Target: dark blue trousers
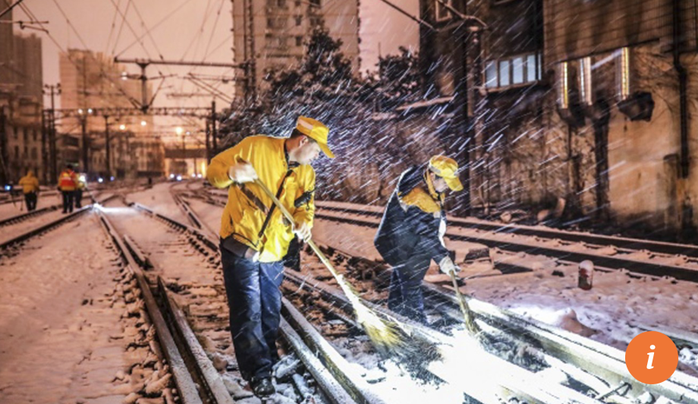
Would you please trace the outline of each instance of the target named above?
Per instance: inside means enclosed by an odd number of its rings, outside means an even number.
[[[254,262],[237,256],[221,247],[221,259],[230,315],[230,329],[239,368],[243,377],[248,380],[254,377],[258,379],[271,376],[273,364],[279,359],[276,344],[280,320],[281,298],[280,286],[283,280],[283,262],[264,263]]]
[[[426,324],[426,316],[424,312],[424,302],[423,293],[421,287],[422,282],[430,265],[431,258],[417,255],[409,258],[405,263],[393,267],[389,289],[388,306],[390,310],[421,323]]]

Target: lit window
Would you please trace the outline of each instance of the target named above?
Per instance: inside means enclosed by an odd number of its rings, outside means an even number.
[[[501,87],[510,86],[510,67],[511,63],[510,60],[504,60],[499,62],[499,83]]]
[[[630,93],[630,51],[628,47],[624,47],[618,51],[617,57],[618,71],[618,93],[621,100],[625,100],[629,97]]]
[[[540,58],[540,54],[526,54],[499,60],[493,60],[486,62],[484,74],[485,87],[489,89],[494,89],[531,84],[535,84],[541,78]]]
[[[494,88],[498,87],[497,74],[497,64],[494,60],[489,62],[487,62],[485,72],[485,84],[486,88]]]
[[[441,21],[446,20],[451,18],[451,13],[447,7],[442,4],[442,2],[438,0],[434,0],[435,4],[435,10],[436,20]],[[442,0],[444,4],[448,4],[448,6],[452,6],[453,0]]]
[[[513,84],[522,84],[524,81],[524,61],[523,57],[515,57],[513,60],[513,66],[512,64],[513,69],[512,80]]]
[[[539,79],[537,72],[537,64],[536,59],[537,59],[535,54],[531,54],[527,56],[526,63],[527,73],[526,82],[533,82]]]
[[[568,70],[568,62],[561,62],[559,70],[559,89],[558,102],[561,109],[568,109],[569,105],[569,93]]]
[[[592,96],[592,86],[591,63],[591,57],[585,57],[580,60],[580,86],[582,98],[582,102],[586,105],[590,105],[593,103]]]

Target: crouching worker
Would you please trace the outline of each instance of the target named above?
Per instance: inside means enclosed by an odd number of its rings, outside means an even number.
[[[432,258],[439,266],[441,271],[446,274],[460,270],[454,263],[443,241],[446,228],[446,216],[443,204],[445,193],[448,189],[452,191],[461,191],[463,187],[457,175],[458,166],[455,160],[442,156],[433,156],[425,166],[414,166],[403,172],[385,210],[380,226],[374,240],[374,244],[383,258],[393,269],[389,290],[388,306],[392,311],[425,324],[426,320],[421,284],[430,265]]]
[[[310,239],[314,212],[315,171],[309,164],[322,152],[330,158],[334,157],[328,146],[328,128],[320,122],[306,117],[299,117],[296,128],[287,139],[259,135],[245,138],[238,144],[216,156],[212,161],[207,172],[208,181],[217,188],[229,188],[228,200],[221,219],[220,240],[221,259],[230,314],[230,327],[236,357],[241,374],[250,384],[255,395],[265,398],[275,392],[271,377],[273,364],[279,359],[276,344],[280,319],[281,297],[280,286],[283,279],[283,260],[292,239],[297,235],[304,240]],[[257,180],[265,184],[294,216],[295,223],[288,223],[272,201],[255,182]],[[306,202],[298,205],[298,199]]]

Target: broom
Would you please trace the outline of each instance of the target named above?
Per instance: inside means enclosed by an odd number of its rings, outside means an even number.
[[[459,305],[462,313],[464,317],[464,321],[467,331],[473,336],[481,336],[481,330],[479,326],[475,323],[473,315],[465,298],[461,292],[458,285],[456,276],[454,271],[449,272],[451,278],[456,295],[459,301]]]
[[[307,243],[334,277],[351,303],[355,313],[358,322],[363,328],[367,335],[378,349],[384,352],[395,352],[399,345],[403,345],[404,339],[397,325],[389,323],[381,318],[362,302],[356,292],[345,279],[343,275],[338,273],[332,264],[315,243],[309,239]],[[269,197],[290,223],[296,223],[290,212],[286,209],[268,187],[258,179],[254,181],[268,197]]]

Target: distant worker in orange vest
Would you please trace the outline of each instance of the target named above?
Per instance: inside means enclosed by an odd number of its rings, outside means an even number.
[[[33,170],[29,170],[26,176],[22,177],[19,181],[19,183],[22,187],[28,212],[34,211],[36,208],[38,198],[39,186],[39,181],[32,171]]]
[[[77,188],[77,177],[69,163],[59,176],[58,181],[58,190],[63,194],[63,213],[73,213],[74,197],[75,191]]]

